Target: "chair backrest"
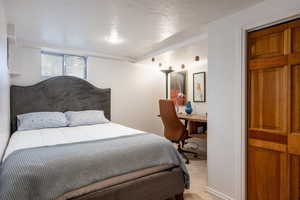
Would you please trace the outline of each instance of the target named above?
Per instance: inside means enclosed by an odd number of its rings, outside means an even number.
[[[186,133],[186,129],[184,125],[182,123],[177,116],[174,103],[172,100],[165,100],[161,99],[160,101],[159,99],[160,116],[164,125],[164,136],[168,139],[172,141],[177,142],[183,139],[184,139]]]

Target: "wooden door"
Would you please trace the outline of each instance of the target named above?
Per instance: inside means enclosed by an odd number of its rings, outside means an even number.
[[[253,32],[248,33],[248,133],[247,156],[247,194],[248,200],[300,200],[300,103],[300,20],[294,21]]]

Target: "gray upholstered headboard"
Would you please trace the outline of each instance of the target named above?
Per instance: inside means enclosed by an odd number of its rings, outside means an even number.
[[[61,76],[59,77],[54,77],[38,83],[32,86],[11,86],[10,94],[11,100],[11,133],[17,130],[17,123],[16,116],[20,114],[28,113],[32,112],[55,111],[63,112],[67,111],[96,110],[104,110],[106,118],[111,119],[111,89],[101,89],[96,87],[84,80],[75,77],[67,76]]]

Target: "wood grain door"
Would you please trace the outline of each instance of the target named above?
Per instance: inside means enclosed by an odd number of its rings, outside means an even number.
[[[253,32],[248,33],[248,133],[247,156],[247,194],[248,200],[299,200],[300,188],[300,119],[300,20],[294,21]]]

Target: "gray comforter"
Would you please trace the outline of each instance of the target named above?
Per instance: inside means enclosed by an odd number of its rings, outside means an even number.
[[[138,170],[165,164],[172,164],[181,167],[184,175],[183,179],[187,188],[189,187],[189,176],[184,163],[177,151],[171,143],[164,138],[151,134],[147,133],[95,141],[34,148],[16,151],[9,155],[1,166],[0,179],[0,200],[48,200],[57,198],[65,193],[79,188],[111,177],[120,175]]]

